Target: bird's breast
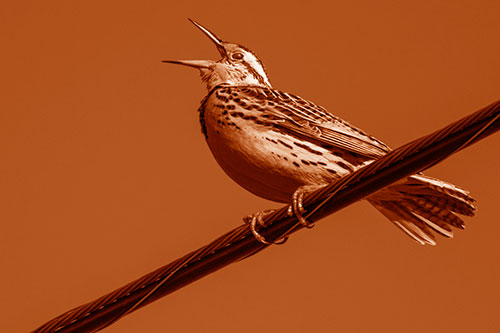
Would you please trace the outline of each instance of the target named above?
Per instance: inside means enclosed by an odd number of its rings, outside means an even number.
[[[256,195],[271,200],[281,202],[289,202],[291,195],[299,186],[309,184],[323,184],[350,172],[355,168],[348,163],[340,161],[339,155],[332,155],[328,149],[306,142],[302,142],[297,138],[282,131],[277,131],[272,120],[265,116],[263,110],[266,106],[253,103],[251,99],[244,98],[228,88],[214,91],[202,104],[202,120],[207,142],[217,162],[228,175],[240,185]]]

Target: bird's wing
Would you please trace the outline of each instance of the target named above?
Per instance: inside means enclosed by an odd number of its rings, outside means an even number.
[[[389,147],[372,136],[327,112],[324,108],[297,96],[272,89],[267,88],[247,87],[238,87],[240,96],[245,96],[255,104],[265,106],[260,109],[263,113],[270,114],[275,127],[298,136],[303,140],[312,141],[323,145],[332,146],[371,158],[377,158],[385,154],[390,151]]]

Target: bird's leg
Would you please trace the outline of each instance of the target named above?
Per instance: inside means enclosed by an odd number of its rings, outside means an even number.
[[[250,224],[250,228],[256,240],[262,243],[267,245],[274,244],[282,244],[286,241],[288,237],[284,237],[283,239],[276,242],[268,242],[256,229],[257,223],[261,226],[265,226],[264,217],[269,215],[275,211],[275,209],[268,209],[268,210],[257,212],[253,214],[247,216],[243,218],[245,223]]]
[[[291,216],[295,215],[299,221],[304,227],[309,228],[313,228],[314,224],[308,222],[302,215],[306,212],[303,206],[303,201],[304,195],[315,191],[328,185],[326,184],[316,184],[312,185],[305,185],[298,187],[296,191],[292,194],[292,202],[288,209],[288,215]]]

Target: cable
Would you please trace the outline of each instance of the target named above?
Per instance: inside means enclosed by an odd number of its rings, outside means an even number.
[[[253,236],[249,226],[244,224],[221,236],[214,241],[96,300],[70,310],[51,320],[33,332],[93,332],[106,327],[125,315],[215,271],[258,252],[268,246],[257,241]],[[402,178],[423,170],[441,161],[455,152],[469,146],[500,129],[500,100],[441,129],[392,151],[379,159],[330,185],[304,197],[304,206],[308,213],[308,221],[314,222]],[[269,241],[275,241],[302,228],[296,218],[287,215],[288,205],[264,217],[265,226],[257,231]]]

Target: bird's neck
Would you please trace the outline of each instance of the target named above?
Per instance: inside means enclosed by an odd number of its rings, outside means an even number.
[[[208,69],[201,69],[201,75],[202,81],[205,82],[209,91],[219,85],[242,86],[258,86],[267,88],[271,88],[269,81],[258,74],[252,72],[252,68],[248,68],[243,66],[231,66],[223,64],[217,64]]]

